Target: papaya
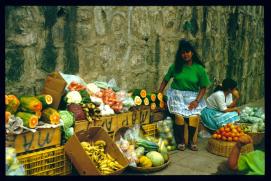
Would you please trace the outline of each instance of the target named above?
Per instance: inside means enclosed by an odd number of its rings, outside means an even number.
[[[135,96],[134,101],[135,105],[137,105],[138,106],[142,104],[142,100],[139,96]]]
[[[144,105],[148,106],[149,104],[149,100],[146,96],[146,98],[144,98]]]
[[[51,95],[47,94],[48,95],[40,95],[35,97],[42,103],[42,107],[43,109],[46,108],[53,103],[53,99]]]
[[[16,113],[18,109],[19,105],[20,107],[20,102],[18,98],[14,95],[5,95],[5,101],[6,107],[6,111],[10,112],[12,114]]]
[[[40,100],[33,96],[22,96],[19,98],[21,105],[21,107],[20,105],[22,111],[30,111],[34,112],[41,111],[42,109],[42,104]]]
[[[21,118],[23,120],[23,124],[25,127],[34,128],[37,126],[38,122],[38,116],[35,115],[30,113],[24,112],[18,112],[16,115],[16,116]]]
[[[51,124],[59,124],[60,122],[60,116],[57,110],[56,110],[53,108],[49,107],[47,108],[42,111],[42,115],[41,117],[43,122],[45,122]]]

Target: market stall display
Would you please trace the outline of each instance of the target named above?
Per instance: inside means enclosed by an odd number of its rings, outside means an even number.
[[[253,139],[253,144],[256,145],[260,144],[264,138],[265,136],[265,114],[262,107],[248,107],[248,106],[243,109],[242,109],[240,117],[241,117],[240,121],[235,123],[240,126],[241,129]]]
[[[151,172],[160,170],[164,168],[168,165],[169,161],[169,156],[166,148],[163,141],[160,139],[158,143],[153,142],[148,139],[144,137],[140,131],[140,125],[136,125],[130,129],[129,127],[123,128],[118,131],[118,135],[114,136],[117,145],[123,154],[129,161],[129,169],[136,170],[140,172]]]
[[[228,124],[215,131],[212,136],[208,141],[207,150],[211,153],[222,156],[227,157],[229,156],[231,151],[233,147],[242,135],[245,134],[240,127],[240,126],[232,124],[233,123],[228,123]],[[251,143],[243,147],[242,146],[241,153],[246,153],[250,152],[254,150],[253,144]]]

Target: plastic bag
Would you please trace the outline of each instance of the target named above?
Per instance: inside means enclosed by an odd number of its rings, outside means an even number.
[[[67,85],[65,89],[68,91],[68,85],[69,87],[70,83],[75,82],[81,84],[85,86],[87,85],[82,78],[76,75],[66,74],[65,74],[61,72],[59,72],[60,74],[67,83]]]
[[[109,80],[108,83],[108,87],[112,88],[115,92],[119,91],[120,89],[117,85],[116,80],[113,78]]]
[[[25,170],[22,164],[21,165],[16,156],[16,154],[15,149],[10,147],[6,147],[6,167],[5,172],[6,170],[6,175],[11,175],[9,176],[18,175],[25,175]]]

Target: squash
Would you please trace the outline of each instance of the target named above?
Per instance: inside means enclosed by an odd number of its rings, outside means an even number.
[[[19,98],[21,105],[21,110],[24,111],[30,111],[34,112],[41,111],[42,109],[42,104],[40,100],[33,96],[22,96]]]
[[[20,102],[18,98],[14,95],[5,95],[5,101],[6,107],[6,111],[10,112],[12,114],[16,113],[16,111],[17,111],[20,104]]]
[[[60,116],[57,110],[54,109],[50,107],[45,109],[42,112],[42,120],[47,123],[52,124],[59,124],[60,120]]]
[[[159,101],[163,101],[163,95],[160,91],[157,95],[157,97]]]
[[[150,104],[150,108],[151,110],[155,110],[156,108],[156,103],[154,102]]]
[[[163,109],[165,108],[165,102],[164,101],[160,101],[159,106],[162,110]]]
[[[139,165],[138,163],[139,167],[149,168],[152,167],[152,161],[148,158],[145,156],[141,156],[139,159]]]
[[[152,102],[155,102],[156,98],[156,94],[154,93],[153,92],[150,96]]]
[[[142,89],[140,92],[140,96],[141,98],[145,98],[147,95],[147,93],[145,89]]]
[[[18,112],[16,115],[16,116],[21,118],[23,120],[23,124],[25,127],[34,128],[37,126],[38,122],[38,116],[35,115],[30,113],[24,112]]]
[[[149,100],[146,96],[146,98],[144,98],[144,105],[148,106],[149,104]]]
[[[38,98],[39,100],[42,104],[42,107],[45,108],[52,104],[53,103],[53,99],[52,96],[47,94],[48,95],[42,95],[36,96],[37,100]]]
[[[142,104],[142,100],[139,96],[135,96],[134,101],[135,105],[139,105],[138,106]]]

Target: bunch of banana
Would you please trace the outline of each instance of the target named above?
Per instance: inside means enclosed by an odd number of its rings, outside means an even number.
[[[99,120],[101,116],[100,113],[100,109],[99,111],[98,106],[93,103],[84,103],[81,105],[84,112],[88,121],[92,123],[93,123],[93,120]]]
[[[100,170],[100,172],[104,175],[110,174],[118,170],[123,168],[124,167],[120,164],[113,158],[107,153],[104,152],[104,149],[106,145],[105,141],[101,140],[97,140],[97,141],[89,143],[87,142],[81,142],[81,144],[83,148],[92,161],[96,164],[96,168]]]

